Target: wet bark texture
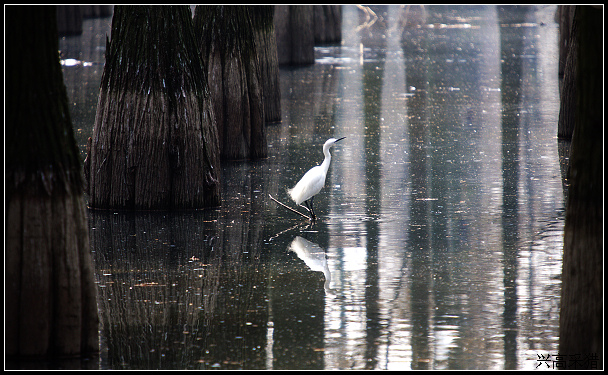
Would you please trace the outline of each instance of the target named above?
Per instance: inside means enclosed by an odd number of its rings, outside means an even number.
[[[59,36],[76,35],[82,34],[83,20],[87,18],[104,17],[112,15],[112,5],[57,5],[57,23]]]
[[[581,353],[588,354],[596,353],[602,364],[603,342],[603,237],[602,232],[603,206],[603,58],[601,53],[603,46],[603,12],[601,6],[577,6],[576,15],[578,48],[577,57],[575,127],[572,141],[570,165],[570,189],[567,203],[564,240],[564,250],[560,317],[559,352],[565,355]]]
[[[220,171],[217,133],[205,74],[194,35],[190,9],[184,6],[115,6],[112,24],[112,40],[107,42],[106,58],[93,134],[85,166],[90,206],[96,208],[149,209],[201,208],[220,205]]]
[[[314,24],[314,8],[310,5],[298,6],[300,5],[281,5],[275,7],[275,14],[274,18],[278,53],[279,65],[305,65],[314,63],[314,45],[315,41]]]
[[[261,74],[257,56],[254,26],[252,16],[257,7],[251,6],[196,6],[194,19],[195,29],[199,38],[203,63],[207,68],[210,89],[218,130],[221,158],[225,160],[259,159],[267,156],[267,145],[264,120],[264,109],[260,79]]]
[[[98,318],[96,296],[82,184],[83,180],[79,153],[73,133],[67,97],[58,56],[58,37],[55,7],[39,6],[12,6],[6,8],[6,72],[6,122],[5,227],[6,231],[5,248],[5,353],[8,357],[55,358],[76,356],[98,351]]]
[[[574,128],[576,103],[575,101],[576,91],[575,79],[577,68],[577,52],[578,44],[576,36],[576,18],[574,17],[576,6],[558,6],[558,15],[560,30],[559,55],[560,59],[559,64],[559,72],[561,80],[560,105],[560,110],[558,124],[558,138],[564,140],[571,140]]]
[[[342,5],[313,5],[314,35],[315,44],[340,43],[342,39],[341,29],[342,29]]]
[[[82,29],[83,17],[82,10],[81,6],[75,5],[58,5],[57,8],[57,18],[58,32],[60,36],[78,35],[82,34]]]
[[[274,26],[274,6],[257,6],[256,11],[252,13],[253,19],[253,23],[256,35],[256,48],[258,52],[258,60],[260,67],[261,77],[260,81],[262,89],[264,104],[264,117],[266,122],[281,122],[281,116],[280,90],[279,73],[279,68],[276,38]]]

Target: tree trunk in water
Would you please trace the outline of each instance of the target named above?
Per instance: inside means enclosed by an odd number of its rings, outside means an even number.
[[[57,24],[59,37],[60,36],[78,35],[82,34],[83,16],[81,7],[77,5],[58,5],[57,8]]]
[[[116,6],[112,23],[112,41],[107,41],[106,58],[93,134],[85,166],[85,174],[88,178],[89,203],[92,208],[152,209],[201,208],[220,205],[220,172],[217,131],[211,106],[206,74],[203,70],[193,30],[191,12],[187,6]]]
[[[560,78],[563,77],[567,58],[569,51],[569,46],[572,40],[572,24],[574,20],[574,13],[576,6],[572,5],[559,5],[556,12],[555,19],[559,26],[559,40],[558,44],[559,54],[559,58],[558,73]]]
[[[560,72],[560,78],[562,76],[560,102],[560,110],[558,122],[558,138],[564,140],[571,140],[574,127],[576,105],[575,101],[576,93],[576,84],[575,79],[577,68],[577,53],[578,43],[576,37],[576,22],[574,16],[576,6],[559,6],[561,10],[560,13],[560,35],[560,68],[564,70]],[[569,28],[569,30],[562,30],[562,28]],[[565,42],[561,38],[568,38]],[[563,55],[564,62],[561,60]]]
[[[194,17],[195,29],[199,36],[203,64],[207,67],[210,89],[218,128],[221,158],[225,160],[257,159],[267,157],[267,145],[264,120],[264,109],[260,79],[261,75],[256,48],[255,33],[252,21],[252,13],[259,7],[247,6],[197,6]]]
[[[113,11],[113,5],[82,5],[80,6],[83,18],[88,18],[107,17],[112,15]]]
[[[565,355],[596,353],[600,363],[603,349],[603,208],[603,58],[600,52],[603,47],[603,11],[601,7],[587,6],[577,6],[576,15],[578,46],[577,60],[575,128],[572,141],[570,164],[570,189],[567,203],[564,240],[564,250],[560,317],[559,352]]]
[[[281,116],[280,90],[279,75],[279,68],[276,39],[274,25],[274,6],[261,6],[259,11],[253,13],[254,19],[254,27],[256,35],[256,48],[258,52],[258,59],[261,75],[260,80],[262,87],[264,106],[264,116],[266,122],[281,122]]]
[[[275,28],[277,44],[278,57],[280,65],[305,65],[314,63],[314,31],[313,6],[308,5],[300,6],[291,5],[287,6],[275,6]]]
[[[313,18],[314,24],[314,38],[315,44],[340,43],[342,39],[341,29],[342,27],[342,5],[315,5]]]
[[[94,272],[91,258],[83,192],[81,164],[69,114],[68,101],[58,56],[58,37],[55,7],[40,7],[11,6],[6,8],[6,94],[6,177],[5,302],[5,352],[9,357],[52,358],[76,356],[98,351],[98,318]]]

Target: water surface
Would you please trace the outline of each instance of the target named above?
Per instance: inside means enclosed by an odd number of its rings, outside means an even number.
[[[499,9],[493,6],[457,7],[371,7],[372,13],[348,5],[344,7],[343,44],[317,47],[314,66],[281,68],[282,123],[268,125],[269,158],[261,161],[223,164],[223,206],[216,210],[134,213],[89,210],[91,248],[94,253],[101,320],[99,369],[535,369],[539,354],[557,354],[564,199],[556,135],[559,107],[557,67],[557,25],[553,22],[554,6]],[[84,62],[64,65],[64,75],[72,107],[73,124],[82,150],[92,130],[110,18],[85,21],[83,36],[61,39],[62,58]],[[322,161],[322,145],[327,138],[347,136],[332,149],[333,160],[324,190],[314,199],[319,221],[313,225],[269,200],[269,194],[291,205],[285,189],[293,186],[306,170]]]

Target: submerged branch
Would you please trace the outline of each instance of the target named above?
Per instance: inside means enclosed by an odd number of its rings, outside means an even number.
[[[304,214],[284,204],[273,197],[269,194],[269,197],[274,201],[280,205],[295,213],[296,213],[308,219],[308,220],[312,220],[311,218]]]

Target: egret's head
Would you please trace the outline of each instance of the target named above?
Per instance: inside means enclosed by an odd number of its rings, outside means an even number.
[[[335,139],[337,138],[331,138],[326,141],[324,145],[324,149],[331,147],[333,144],[347,137],[342,137],[342,138]]]

